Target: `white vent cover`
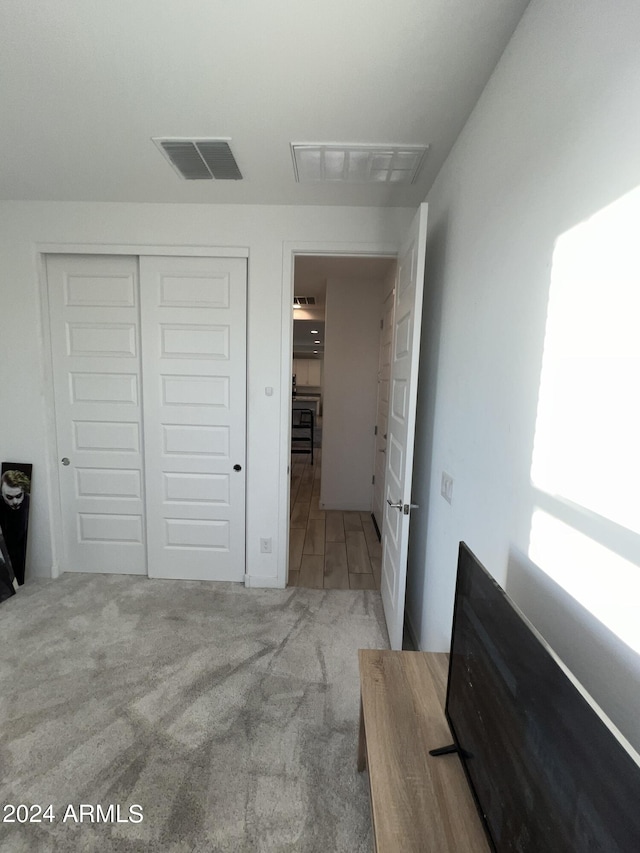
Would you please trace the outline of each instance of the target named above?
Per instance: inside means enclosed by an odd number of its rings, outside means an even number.
[[[428,146],[408,145],[399,146],[310,143],[291,143],[296,182],[327,182],[412,184],[416,178]]]
[[[294,296],[293,302],[295,306],[311,305],[315,305],[316,301],[315,297],[311,296],[307,297],[303,296]]]
[[[242,180],[242,176],[228,143],[228,139],[183,139],[153,138],[153,141],[180,176],[187,180]]]

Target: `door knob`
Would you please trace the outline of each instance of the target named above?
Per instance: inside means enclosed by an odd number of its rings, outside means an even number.
[[[388,498],[387,501],[388,505],[393,508],[401,509],[405,515],[409,515],[410,509],[415,509],[419,508],[419,505],[411,503],[412,504],[404,504],[401,502],[396,503],[392,503]]]
[[[63,466],[67,466],[70,465],[70,462],[69,458],[65,457],[63,457],[61,461],[61,462]]]
[[[238,464],[235,464],[233,467],[234,471],[240,471],[242,470],[242,466]]]

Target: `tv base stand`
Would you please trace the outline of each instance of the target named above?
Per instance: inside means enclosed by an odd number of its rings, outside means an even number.
[[[458,753],[459,751],[458,747],[454,744],[449,745],[445,746],[434,749],[429,749],[429,755],[434,756],[441,756],[451,754]]]
[[[361,695],[358,770],[368,769],[375,853],[489,853],[488,842],[461,764],[458,759],[443,761],[429,755],[429,750],[448,739],[450,734],[443,710],[449,657],[445,654],[380,650],[359,650]]]

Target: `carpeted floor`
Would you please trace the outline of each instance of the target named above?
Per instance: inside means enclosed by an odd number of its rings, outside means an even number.
[[[355,771],[359,699],[357,648],[389,647],[379,593],[370,591],[248,590],[238,585],[152,580],[127,576],[66,575],[57,581],[31,583],[0,607],[0,807],[5,807],[0,822],[13,814],[4,804],[53,807],[41,816],[34,807],[28,814],[41,822],[0,823],[0,852],[9,853],[144,851],[187,853],[266,851],[305,853],[368,853],[372,845],[367,778]]]

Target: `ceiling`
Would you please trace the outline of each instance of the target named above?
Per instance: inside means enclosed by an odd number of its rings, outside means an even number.
[[[0,7],[0,199],[275,204],[417,206],[423,199],[472,109],[527,4],[527,0],[327,0],[208,0],[60,0],[32,3],[21,0],[2,0]],[[431,146],[415,182],[411,186],[295,183],[290,142],[370,143]],[[244,178],[240,181],[182,181],[152,142],[153,137],[227,137]]]
[[[304,357],[313,358],[321,358],[324,353],[325,331],[325,324],[324,320],[298,320],[294,319],[293,342],[293,354],[294,358]]]
[[[312,255],[296,256],[294,272],[294,295],[315,298],[315,305],[313,309],[293,310],[293,347],[294,357],[320,358],[324,355],[326,291],[328,279],[347,280],[363,280],[370,281],[372,286],[385,280],[395,268],[397,260],[395,257],[379,257]],[[318,334],[311,334],[315,330]]]
[[[396,264],[396,258],[372,257],[305,255],[307,256],[296,256],[294,274],[294,295],[299,296],[314,297],[316,301],[315,308],[324,314],[326,293],[326,279],[365,279],[373,282],[383,281]]]

